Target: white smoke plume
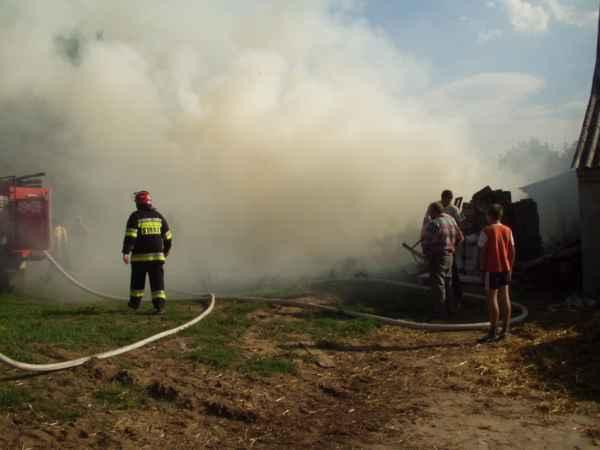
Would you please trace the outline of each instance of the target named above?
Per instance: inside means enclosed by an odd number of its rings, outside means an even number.
[[[480,169],[472,160],[470,133],[463,119],[426,93],[431,90],[428,65],[398,48],[388,36],[361,19],[360,2],[330,0],[292,1],[83,1],[3,0],[0,11],[0,152],[11,155],[5,171],[48,171],[55,188],[56,211],[66,219],[81,214],[92,231],[92,252],[101,255],[99,273],[117,267],[125,218],[132,208],[130,193],[141,188],[151,190],[157,207],[175,226],[175,246],[169,270],[199,276],[228,273],[242,277],[281,273],[310,274],[328,267],[339,258],[354,256],[369,258],[375,238],[410,225],[418,226],[427,202],[438,198],[442,188],[471,193],[482,185]]]

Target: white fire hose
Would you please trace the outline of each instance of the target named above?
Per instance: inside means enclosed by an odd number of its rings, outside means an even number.
[[[336,310],[354,317],[372,319],[386,324],[399,326],[407,328],[431,331],[455,331],[486,330],[490,328],[490,321],[482,322],[460,323],[433,323],[419,322],[385,317],[367,313],[363,313],[345,310]],[[355,279],[339,280],[345,283],[369,283],[384,284],[401,287],[425,291],[430,291],[429,287],[407,282],[383,279],[371,278],[373,279]],[[523,305],[516,302],[511,302],[512,306],[520,310],[520,314],[511,318],[510,323],[511,325],[523,322],[528,317],[528,309]],[[486,296],[478,294],[468,293],[464,293],[463,296],[469,298],[486,301]],[[320,283],[337,283],[338,280],[324,281]]]
[[[179,326],[159,333],[126,346],[105,352],[96,354],[58,363],[42,364],[34,364],[26,363],[14,360],[5,355],[0,352],[0,361],[15,368],[27,371],[40,372],[48,372],[66,369],[80,366],[94,359],[105,359],[120,355],[140,348],[148,344],[163,338],[177,333],[198,323],[211,313],[215,305],[215,296],[211,294],[201,296],[204,299],[209,299],[208,307],[199,315],[191,320]],[[122,300],[126,301],[129,299],[102,293],[89,288],[84,285],[63,269],[60,265],[48,252],[44,252],[45,256],[56,269],[68,280],[76,286],[85,291],[98,297],[113,300]]]
[[[177,333],[196,324],[205,318],[213,311],[216,299],[214,294],[200,294],[182,293],[198,299],[209,300],[208,307],[197,317],[177,327],[162,332],[126,346],[105,352],[58,363],[40,364],[31,364],[14,360],[0,352],[0,361],[12,367],[23,370],[37,372],[48,372],[66,369],[80,366],[94,359],[106,359],[132,351],[163,338]],[[233,300],[276,304],[306,308],[313,308],[325,311],[344,314],[353,317],[374,320],[384,324],[429,331],[457,331],[486,329],[490,327],[490,322],[464,323],[425,323],[385,317],[367,313],[362,313],[338,308],[311,302],[304,302],[288,299],[242,296],[218,296],[222,300]],[[95,296],[106,299],[124,301],[129,299],[103,293],[89,288],[69,274],[48,252],[44,252],[47,259],[66,279],[79,288]],[[421,290],[429,290],[426,287],[411,283],[381,279],[335,280],[335,282],[352,282],[385,284],[402,287]],[[511,319],[511,324],[519,323],[525,320],[528,314],[527,307],[513,301],[513,306],[519,308],[521,313]],[[468,293],[464,296],[481,300],[486,296]],[[330,282],[321,280],[321,284]]]
[[[436,323],[420,322],[386,317],[368,313],[363,313],[345,309],[320,304],[312,302],[306,302],[289,299],[283,299],[259,297],[239,296],[232,295],[228,296],[218,295],[219,300],[233,300],[258,302],[279,304],[306,308],[308,307],[330,312],[338,313],[352,317],[368,319],[389,325],[400,326],[406,328],[429,331],[454,331],[487,330],[490,326],[490,322],[455,323]],[[371,279],[342,279],[326,281],[319,281],[312,284],[349,283],[366,283],[383,284],[425,291],[429,291],[428,287],[412,283],[383,279],[373,278]],[[516,302],[511,302],[513,307],[519,309],[520,314],[512,317],[510,321],[511,325],[517,324],[522,322],[528,317],[528,309],[523,305]],[[465,293],[464,297],[472,298],[485,301],[487,296],[477,294]],[[192,296],[199,295],[194,293],[181,292],[181,294]]]

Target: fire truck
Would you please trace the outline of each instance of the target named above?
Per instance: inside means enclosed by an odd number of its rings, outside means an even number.
[[[43,186],[44,172],[29,175],[0,177],[0,291],[10,290],[12,281],[17,273],[25,269],[28,261],[40,260],[44,258],[44,252],[50,248],[51,242],[51,190]]]

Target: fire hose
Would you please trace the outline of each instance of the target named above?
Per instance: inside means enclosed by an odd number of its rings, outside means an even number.
[[[177,327],[159,333],[131,344],[113,350],[58,363],[38,364],[27,363],[14,360],[0,352],[0,361],[12,367],[26,371],[39,372],[48,372],[77,367],[96,359],[100,360],[109,358],[133,351],[158,340],[182,331],[196,324],[205,318],[213,311],[216,300],[215,294],[197,294],[181,292],[196,299],[209,301],[207,308],[199,315],[191,320]],[[373,320],[385,324],[426,331],[460,331],[486,329],[490,326],[490,322],[462,323],[426,323],[386,317],[368,313],[363,313],[312,302],[306,302],[290,299],[273,298],[250,296],[219,296],[219,300],[231,300],[266,303],[317,309],[353,317]],[[69,274],[48,252],[44,252],[46,257],[53,267],[75,286],[90,294],[104,299],[124,301],[129,299],[99,292],[88,287]],[[411,283],[382,279],[361,279],[360,283],[371,283],[384,284],[406,288],[428,291],[427,287]],[[513,301],[512,305],[520,310],[520,314],[511,319],[511,324],[523,322],[528,314],[527,307]],[[314,284],[344,283],[359,282],[353,278],[348,280],[337,280],[319,281]],[[485,296],[466,292],[465,296],[479,300],[485,300]]]
[[[219,300],[234,300],[277,304],[307,308],[312,308],[357,318],[373,320],[384,324],[425,331],[459,331],[488,330],[491,322],[451,323],[439,323],[419,322],[382,316],[311,302],[307,302],[289,299],[232,295],[228,296],[218,295]],[[372,278],[370,279],[341,279],[316,281],[312,285],[342,283],[360,283],[385,284],[399,287],[425,291],[429,291],[428,287],[412,283],[385,279]],[[513,316],[510,321],[511,325],[523,322],[528,317],[528,309],[522,304],[515,302],[511,302],[513,308],[517,308],[521,312],[517,316]],[[464,293],[464,297],[479,300],[486,300],[486,296],[472,293]],[[179,292],[184,295],[193,296],[200,295],[187,292]]]
[[[48,372],[77,367],[96,359],[100,360],[109,358],[133,351],[158,340],[177,333],[186,329],[201,321],[211,313],[215,305],[215,296],[211,294],[201,296],[197,299],[209,299],[208,307],[201,314],[189,321],[179,326],[159,333],[142,340],[136,342],[116,349],[59,363],[39,364],[34,364],[26,363],[14,360],[5,355],[0,352],[0,361],[15,368],[27,371],[40,372]],[[123,298],[100,292],[89,288],[77,280],[64,269],[48,252],[44,252],[45,256],[54,267],[68,280],[76,286],[84,291],[101,298],[112,300],[128,300],[127,298]]]

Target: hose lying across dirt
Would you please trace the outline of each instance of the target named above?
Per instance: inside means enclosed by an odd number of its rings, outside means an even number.
[[[208,307],[197,317],[175,328],[167,330],[129,345],[109,351],[64,362],[45,364],[31,364],[14,360],[0,352],[0,361],[12,367],[26,371],[41,372],[48,372],[66,369],[80,366],[94,359],[105,359],[123,354],[140,348],[152,342],[177,333],[198,323],[210,314],[214,308],[216,299],[214,294],[201,294],[181,293],[200,300],[209,300]],[[219,300],[232,300],[267,303],[308,308],[313,308],[325,311],[339,313],[353,317],[371,319],[385,324],[430,331],[456,331],[486,329],[490,326],[489,322],[465,323],[425,323],[385,317],[372,314],[357,312],[311,302],[306,302],[290,299],[284,299],[242,296],[219,296]],[[69,274],[48,252],[44,252],[47,259],[65,278],[77,287],[95,296],[106,299],[124,301],[129,299],[103,293],[89,288]],[[428,288],[417,284],[381,279],[351,279],[349,280],[321,281],[315,284],[328,284],[334,282],[341,282],[348,283],[352,282],[385,284],[407,288],[422,290],[428,290]],[[521,313],[511,319],[511,324],[519,323],[525,320],[528,314],[527,308],[513,301],[513,306],[519,308]],[[485,296],[467,293],[465,296],[485,301]]]
[[[389,318],[372,314],[345,310],[337,310],[353,317],[372,319],[386,324],[399,326],[407,328],[431,331],[457,331],[480,330],[487,330],[490,326],[490,322],[455,323],[436,323],[418,322],[400,319]],[[406,288],[426,291],[430,291],[429,287],[407,282],[373,278],[374,279],[356,279],[340,280],[346,283],[367,283],[384,284]],[[513,316],[510,321],[511,325],[523,322],[528,317],[528,309],[523,305],[516,302],[511,302],[513,307],[518,309],[521,313],[516,316]],[[478,294],[468,293],[462,295],[467,298],[471,298],[482,301],[487,301],[486,296]],[[324,284],[339,282],[337,281],[323,281]]]
[[[389,325],[400,326],[406,328],[429,331],[454,331],[487,330],[490,326],[490,322],[454,323],[439,323],[417,322],[408,320],[391,318],[368,313],[363,313],[351,310],[309,302],[287,299],[240,296],[233,295],[227,296],[218,295],[219,300],[232,300],[271,303],[306,308],[308,307],[330,312],[340,313],[348,316],[373,320]],[[383,284],[419,290],[428,291],[429,287],[406,282],[373,278],[371,279],[346,279],[317,281],[312,284],[357,283],[364,283]],[[517,308],[521,312],[517,316],[513,316],[510,321],[511,325],[523,322],[528,317],[528,310],[523,304],[512,302],[513,308]],[[465,293],[464,297],[485,301],[487,297],[479,294]],[[199,294],[179,292],[188,296],[195,296]]]

